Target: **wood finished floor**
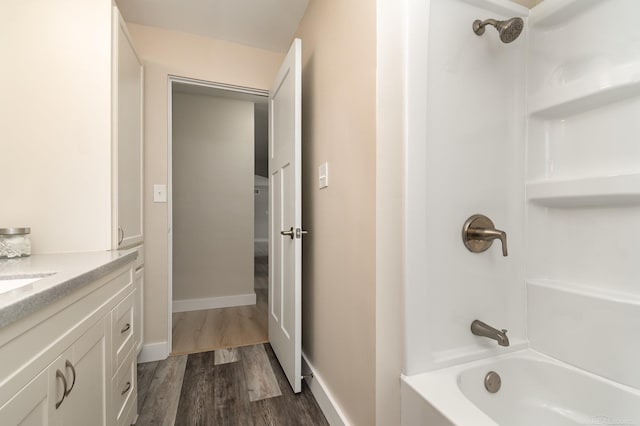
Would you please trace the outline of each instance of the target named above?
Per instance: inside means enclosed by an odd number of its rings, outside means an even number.
[[[162,361],[138,365],[138,392],[139,416],[135,426],[159,425],[166,426],[220,425],[229,426],[311,426],[328,424],[311,392],[303,381],[301,394],[293,393],[269,343],[187,355],[174,356]]]
[[[268,258],[264,255],[263,250],[256,248],[256,252],[254,264],[254,286],[256,294],[256,304],[245,306],[176,313],[172,316],[172,355],[179,355],[203,352],[227,348],[264,343],[268,342],[268,289]]]

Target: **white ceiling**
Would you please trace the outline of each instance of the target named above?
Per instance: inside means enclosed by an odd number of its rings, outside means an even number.
[[[309,0],[115,0],[126,21],[144,25],[152,26],[200,35],[279,52],[286,52],[307,6]],[[510,0],[531,8],[543,0]]]
[[[274,51],[283,52],[287,51],[309,0],[117,0],[118,6],[126,21],[140,24],[196,34]]]

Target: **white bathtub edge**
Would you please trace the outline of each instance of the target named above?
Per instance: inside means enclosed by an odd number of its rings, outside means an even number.
[[[500,426],[486,414],[472,403],[460,390],[455,379],[452,380],[450,370],[454,368],[449,368],[413,376],[401,376],[402,385],[405,389],[409,389],[422,398],[424,404],[429,405],[431,409],[452,425],[495,426]],[[403,426],[431,426],[434,419],[430,417],[430,423],[425,423],[405,421],[403,416]],[[403,405],[403,415],[407,407]],[[436,425],[445,424],[442,420]]]
[[[403,398],[407,396],[406,401],[402,400],[403,418],[402,426],[426,426],[448,424],[437,420],[432,422],[433,413],[438,413],[439,417],[446,420],[452,424],[460,426],[498,426],[497,422],[490,417],[470,400],[463,392],[458,385],[458,378],[460,373],[480,366],[489,366],[504,359],[517,358],[547,363],[567,370],[601,383],[606,386],[617,389],[640,398],[640,390],[620,383],[567,363],[530,348],[522,350],[460,364],[445,368],[409,376],[401,375],[402,392]],[[415,420],[411,415],[418,418],[422,415],[422,420]]]

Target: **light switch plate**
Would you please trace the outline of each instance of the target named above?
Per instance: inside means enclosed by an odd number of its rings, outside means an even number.
[[[328,168],[328,164],[329,163],[325,162],[318,167],[319,179],[319,187],[320,189],[328,187],[329,183]]]
[[[154,184],[153,187],[153,198],[154,202],[159,203],[166,203],[167,201],[167,189],[166,185],[162,184]]]

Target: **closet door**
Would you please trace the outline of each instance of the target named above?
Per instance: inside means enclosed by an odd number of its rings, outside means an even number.
[[[115,47],[117,51],[117,73],[115,97],[115,103],[117,110],[115,114],[114,135],[117,139],[113,147],[118,154],[114,156],[117,161],[116,186],[117,196],[114,197],[117,207],[115,212],[117,227],[115,234],[116,243],[114,248],[121,248],[128,247],[141,243],[143,239],[143,190],[142,106],[143,85],[142,81],[143,71],[141,62],[136,53],[119,13],[116,11],[118,26]]]

